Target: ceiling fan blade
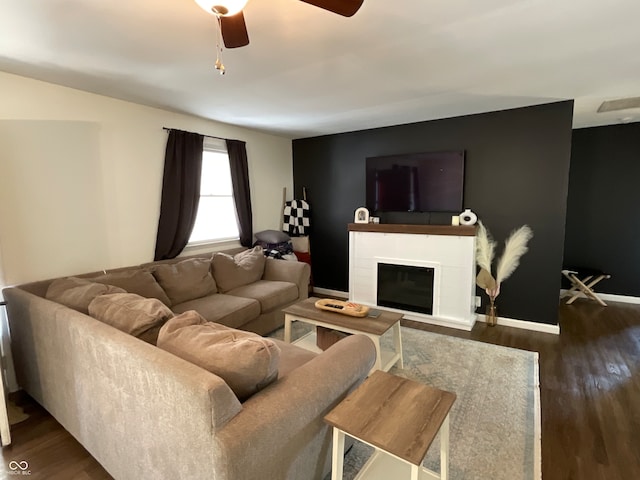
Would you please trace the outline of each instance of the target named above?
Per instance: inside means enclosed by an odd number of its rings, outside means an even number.
[[[226,48],[236,48],[248,45],[249,43],[249,38],[242,10],[240,12],[232,16],[225,16],[221,17],[221,31],[224,42]]]
[[[363,3],[363,0],[301,0],[301,1],[346,17],[351,17],[357,12]]]

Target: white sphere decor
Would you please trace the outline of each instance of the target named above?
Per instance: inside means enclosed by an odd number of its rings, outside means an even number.
[[[468,226],[476,224],[477,220],[477,215],[469,209],[465,209],[459,216],[460,221],[459,219],[461,225],[462,225]]]

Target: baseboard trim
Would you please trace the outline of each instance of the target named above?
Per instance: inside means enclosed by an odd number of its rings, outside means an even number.
[[[634,304],[640,304],[640,297],[628,296],[623,295],[611,294],[596,292],[596,293],[601,299],[605,301],[625,303]],[[560,298],[564,297],[567,294],[568,290],[564,289],[560,289]],[[580,292],[579,298],[588,298],[584,293]]]
[[[510,327],[559,335],[560,333],[560,329],[559,325],[554,325],[508,318],[504,317],[498,317],[498,325],[501,325]],[[348,292],[341,291],[317,287],[313,287],[314,294],[331,296],[341,298],[348,299]],[[452,324],[435,321],[434,324],[440,325],[452,328],[456,328],[465,330],[469,330],[473,327],[465,326],[458,326],[452,327]],[[477,314],[476,317],[477,321],[485,322],[485,314]]]
[[[559,335],[560,333],[560,329],[559,325],[555,325],[535,322],[521,320],[504,317],[498,317],[497,324],[499,325],[528,330]],[[477,314],[477,321],[484,322],[486,323],[486,315],[482,314]]]
[[[421,323],[439,326],[455,329],[467,331],[471,331],[475,323],[475,318],[471,320],[471,323],[466,323],[462,321],[455,319],[451,319],[441,318],[433,316],[426,318],[418,316],[415,316],[409,313],[404,313],[403,319],[418,323]]]
[[[347,299],[349,298],[348,292],[341,291],[323,288],[317,287],[313,287],[313,292],[314,294],[323,295]]]

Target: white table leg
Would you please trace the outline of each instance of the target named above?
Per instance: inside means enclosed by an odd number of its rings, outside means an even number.
[[[291,326],[292,320],[290,316],[291,315],[285,314],[284,335],[284,342],[287,343],[291,343]]]
[[[447,414],[442,425],[440,430],[441,440],[441,453],[440,480],[448,480],[449,453],[449,414]]]
[[[399,366],[402,370],[404,368],[403,355],[401,336],[401,329],[400,320],[393,326],[394,342],[395,352],[399,354]]]
[[[374,342],[376,350],[376,358],[375,363],[371,371],[372,372],[376,370],[382,370],[383,366],[382,363],[381,350],[380,337],[375,335],[369,335],[369,338]]]
[[[343,474],[344,448],[345,438],[345,434],[340,429],[333,427],[333,439],[332,462],[332,480],[342,480]]]
[[[420,467],[415,465],[411,464],[411,480],[419,480]]]

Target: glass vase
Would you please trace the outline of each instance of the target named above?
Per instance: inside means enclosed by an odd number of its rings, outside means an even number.
[[[486,310],[486,324],[489,326],[493,326],[497,325],[497,309],[495,304],[494,301],[491,301]]]

